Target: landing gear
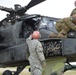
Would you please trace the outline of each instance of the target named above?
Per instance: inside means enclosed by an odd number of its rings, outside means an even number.
[[[24,65],[17,67],[17,71],[12,74],[13,73],[9,70],[4,71],[2,75],[19,75],[21,72],[26,66]]]
[[[13,73],[15,74],[13,75],[19,75],[19,73],[27,66],[22,65],[24,66],[21,66],[17,67],[17,71]]]
[[[12,75],[12,72],[9,70],[5,70],[7,71],[4,71],[2,75]]]

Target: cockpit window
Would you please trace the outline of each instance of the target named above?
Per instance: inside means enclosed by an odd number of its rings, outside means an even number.
[[[49,18],[44,18],[41,20],[40,27],[38,28],[42,29],[46,29],[51,30],[51,29],[54,25],[54,22],[53,21],[48,19]]]
[[[42,28],[46,29],[50,27],[48,26],[52,27],[53,26],[52,22],[45,18],[44,17],[41,21],[39,29],[40,28],[44,29]]]
[[[54,21],[54,27],[56,25],[56,21]]]
[[[47,24],[47,28],[48,30],[52,30],[54,26],[54,22],[53,21],[49,21]]]
[[[42,19],[40,23],[39,29],[45,29],[49,31],[53,31],[56,32],[55,25],[56,25],[56,21],[54,20],[50,20],[50,18],[46,18],[46,17]]]

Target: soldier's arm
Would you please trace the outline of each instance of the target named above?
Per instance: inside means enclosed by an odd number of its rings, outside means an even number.
[[[66,25],[71,29],[75,30],[76,32],[76,26],[72,21],[70,16],[69,18],[65,18],[63,19]]]
[[[26,40],[27,44],[32,38],[32,33]]]
[[[67,31],[64,29],[63,29],[58,33],[58,37],[62,38],[66,38],[67,36]]]
[[[37,47],[36,48],[37,54],[39,59],[42,63],[45,62],[45,56],[44,56],[42,44],[39,42],[37,42]]]
[[[70,23],[72,24],[69,24],[70,29],[72,29],[76,31],[76,25],[74,23]]]
[[[75,14],[76,14],[76,8],[74,9],[73,9],[70,15],[71,16]]]

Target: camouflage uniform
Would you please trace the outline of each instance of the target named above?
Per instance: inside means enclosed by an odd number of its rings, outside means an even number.
[[[30,55],[28,61],[29,59],[31,70],[31,74],[34,75],[42,75],[42,63],[45,62],[45,58],[43,53],[43,49],[41,43],[36,39],[32,39],[31,35],[26,41],[28,45],[29,49],[29,51]]]
[[[75,13],[76,15],[76,8],[74,9],[72,10],[74,11],[72,11],[70,16],[74,15]]]
[[[57,32],[58,30],[58,34],[54,33],[50,34],[49,38],[50,37],[59,37],[64,38],[62,37],[67,37],[67,32],[68,34],[69,30],[75,30],[76,32],[76,25],[72,22],[71,18],[72,19],[71,17],[66,17],[68,18],[64,18],[58,21],[57,20],[56,27],[55,25]]]

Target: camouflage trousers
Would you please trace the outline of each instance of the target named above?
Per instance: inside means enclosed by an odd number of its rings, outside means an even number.
[[[42,75],[42,71],[39,67],[31,66],[31,75]]]

